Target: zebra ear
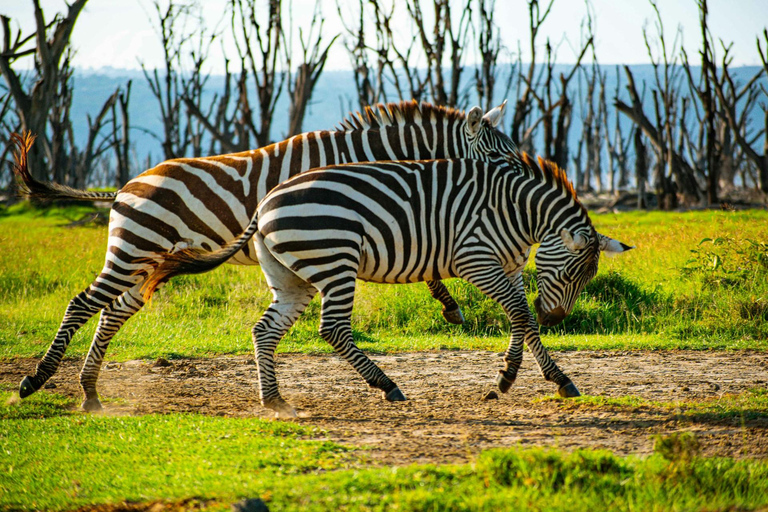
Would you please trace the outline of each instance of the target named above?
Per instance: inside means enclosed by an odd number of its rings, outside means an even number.
[[[599,233],[597,233],[599,241],[599,249],[609,255],[614,255],[619,254],[635,248],[633,246],[629,246],[623,243]]]
[[[467,117],[467,129],[470,135],[475,136],[479,131],[482,123],[483,115],[482,109],[478,106],[475,106],[468,112]]]
[[[587,243],[587,238],[582,234],[577,232],[573,235],[566,229],[562,229],[560,232],[561,239],[562,239],[565,246],[570,252],[575,252],[586,247]]]
[[[492,109],[486,113],[483,117],[492,127],[496,127],[499,125],[503,118],[505,111],[507,100],[505,99],[502,104]]]

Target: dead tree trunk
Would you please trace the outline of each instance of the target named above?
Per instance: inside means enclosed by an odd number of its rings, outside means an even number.
[[[646,193],[646,185],[648,177],[648,168],[647,149],[643,141],[643,132],[638,127],[634,127],[634,136],[633,136],[635,156],[635,173],[637,185],[637,191],[638,195],[637,206],[638,209],[648,209]]]
[[[113,130],[112,135],[114,139],[113,144],[115,153],[116,167],[116,174],[115,179],[118,189],[127,183],[131,178],[129,157],[130,145],[129,114],[128,107],[132,82],[128,81],[126,90],[118,92],[117,100],[112,106],[112,126]],[[122,122],[118,123],[117,107],[119,104],[120,115]]]

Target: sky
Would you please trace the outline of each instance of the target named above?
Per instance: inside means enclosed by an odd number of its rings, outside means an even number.
[[[90,0],[76,22],[72,42],[77,51],[74,61],[75,68],[96,69],[107,66],[139,70],[141,61],[149,68],[163,66],[159,39],[153,27],[153,9],[151,0]],[[649,33],[655,36],[655,14],[646,0],[591,0],[595,23],[597,57],[601,64],[633,64],[648,63],[649,59],[643,38],[643,27],[647,26]],[[760,65],[756,48],[756,39],[768,25],[768,0],[709,0],[711,31],[715,38],[732,44],[733,65]],[[548,36],[557,50],[557,62],[568,63],[575,61],[581,37],[581,23],[588,11],[584,1],[576,0],[558,0],[540,32],[538,44],[543,45]],[[701,41],[696,0],[658,0],[667,39],[670,45],[679,25],[683,31],[683,43],[692,61],[698,61],[696,53]],[[509,49],[517,50],[519,41],[524,57],[529,54],[529,34],[527,4],[525,0],[497,0],[494,22],[500,28],[502,40]],[[34,31],[32,0],[0,0],[0,13],[13,19],[12,27],[20,27],[25,35]],[[322,6],[325,23],[324,32],[329,40],[332,35],[343,30],[336,11],[336,0],[323,0]],[[292,0],[294,25],[308,27],[315,5],[315,0]],[[340,40],[332,49],[325,69],[348,69],[350,65],[348,54]],[[201,0],[205,20],[213,25],[221,18],[227,0]],[[67,9],[64,0],[40,0],[47,20]],[[212,71],[223,71],[223,58],[218,48],[208,58]],[[338,0],[344,13],[353,14],[357,8],[357,1]],[[432,1],[422,0],[423,10],[429,12]],[[232,46],[226,46],[225,51],[237,55]],[[26,64],[19,62],[20,67],[31,66],[30,58]],[[403,34],[403,41],[408,41],[409,35]],[[459,5],[464,1],[458,0],[453,3]],[[405,22],[396,26],[407,27]]]

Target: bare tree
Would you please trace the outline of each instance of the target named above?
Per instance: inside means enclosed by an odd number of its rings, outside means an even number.
[[[757,181],[762,192],[768,195],[768,105],[765,101],[761,105],[764,115],[764,129],[760,131],[764,139],[761,155],[754,147],[760,135],[760,132],[750,140],[747,132],[746,121],[757,97],[754,85],[756,81],[764,72],[768,75],[768,28],[762,33],[767,49],[762,48],[760,37],[757,38],[757,49],[764,68],[758,73],[743,87],[739,90],[730,74],[728,67],[728,48],[726,48],[721,67],[722,79],[718,80],[710,70],[710,77],[721,106],[720,112],[724,115],[734,139],[748,161],[757,169],[758,175]],[[737,105],[745,96],[741,116],[737,112]],[[761,83],[760,88],[764,98],[768,95],[768,91]]]
[[[342,9],[341,4],[337,4],[337,11],[346,33],[344,44],[350,56],[357,95],[357,102],[360,108],[380,102],[386,102],[386,92],[384,88],[384,76],[385,70],[392,62],[389,54],[391,47],[389,39],[389,22],[391,15],[383,13],[378,3],[373,3],[373,12],[376,20],[373,26],[375,41],[372,46],[367,35],[369,26],[366,22],[364,0],[359,0],[357,22],[353,25],[347,21]],[[371,53],[377,57],[375,65],[371,60]],[[416,94],[413,99],[418,99],[420,95]]]
[[[495,9],[495,0],[478,0],[477,4],[478,22],[476,37],[480,58],[480,64],[475,69],[475,81],[478,100],[486,112],[494,106],[494,92],[498,73],[497,64],[502,47],[499,29],[493,22],[493,16]]]
[[[627,88],[632,104],[631,108],[616,97],[614,104],[618,110],[629,117],[645,134],[653,144],[656,155],[656,164],[654,174],[654,186],[659,197],[659,204],[664,209],[671,209],[677,206],[678,192],[685,204],[696,204],[702,199],[694,170],[676,149],[675,134],[679,131],[680,77],[681,69],[677,64],[677,54],[678,38],[674,41],[671,49],[667,47],[662,20],[655,1],[649,0],[656,14],[657,37],[660,44],[660,56],[655,58],[647,32],[643,31],[647,50],[654,69],[655,87],[652,91],[652,96],[655,114],[655,122],[651,122],[644,112],[643,104],[636,90],[634,79],[628,66],[624,67],[628,80]]]
[[[183,107],[185,94],[194,98],[193,102],[199,100],[202,79],[199,61],[194,67],[189,77],[185,77],[182,62],[186,46],[190,37],[186,29],[186,24],[190,17],[192,5],[179,3],[173,0],[169,1],[166,8],[162,8],[159,0],[154,0],[153,4],[158,22],[157,30],[161,41],[164,59],[164,69],[147,70],[143,62],[141,64],[142,70],[152,93],[158,104],[164,133],[159,137],[165,158],[170,159],[186,156],[193,141],[192,126],[184,115]]]
[[[366,3],[360,0],[358,21],[353,24],[348,21],[340,6],[338,10],[348,37],[345,44],[352,58],[360,107],[380,101],[388,101],[388,88],[400,99],[430,100],[433,104],[463,108],[468,105],[469,89],[462,85],[461,79],[464,69],[465,50],[470,47],[469,43],[472,32],[473,0],[465,0],[458,13],[453,9],[450,0],[434,0],[432,16],[434,21],[430,26],[418,0],[407,0],[405,4],[413,35],[403,43],[402,30],[396,30],[393,26],[396,5],[394,1],[386,8],[381,0],[370,0]],[[482,9],[493,8],[483,0],[477,0]],[[490,49],[496,44],[495,40],[485,42]],[[492,49],[485,58],[493,58]],[[496,69],[488,63],[489,70]]]
[[[243,122],[247,123],[249,133],[253,135],[257,146],[267,146],[271,139],[271,127],[277,102],[283,88],[286,72],[281,66],[280,57],[283,32],[281,23],[282,9],[282,0],[267,0],[266,23],[258,14],[264,11],[256,5],[256,0],[231,0],[232,15],[231,22],[233,33],[239,35],[235,40],[242,67],[242,73],[250,77],[256,90],[258,114],[258,124],[254,119],[246,91],[241,89],[240,102]]]
[[[322,47],[323,28],[322,13],[318,2],[314,13],[305,42],[303,29],[299,28],[299,37],[302,60],[298,65],[296,73],[292,77],[291,43],[288,44],[285,58],[288,71],[288,78],[287,82],[290,99],[288,137],[301,133],[306,110],[313,93],[316,84],[324,68],[330,48],[339,36],[334,36],[328,44]]]
[[[29,166],[32,174],[36,179],[49,180],[47,157],[52,151],[50,138],[47,138],[49,117],[62,82],[62,59],[68,47],[74,25],[87,0],[76,0],[69,6],[65,15],[55,17],[52,22],[46,22],[39,0],[32,0],[36,25],[35,33],[24,36],[20,30],[13,33],[10,19],[4,16],[0,17],[4,32],[2,53],[0,53],[0,73],[4,78],[20,120],[21,129],[38,135],[39,143],[31,148],[29,156]],[[35,74],[31,86],[13,67],[15,60],[30,55],[34,55],[35,63]],[[33,43],[34,47],[28,48],[28,43]]]
[[[647,209],[648,205],[646,195],[646,186],[648,178],[648,153],[647,148],[643,140],[643,131],[636,127],[634,130],[633,138],[635,155],[635,173],[637,188],[637,196],[638,194],[637,205],[637,209]]]
[[[534,83],[536,63],[536,39],[540,28],[551,11],[555,0],[550,0],[547,6],[541,11],[538,0],[528,0],[530,39],[530,62],[525,77],[519,74],[526,86],[521,95],[518,84],[518,97],[511,124],[510,137],[521,148],[529,148],[534,126],[528,127],[527,120],[532,109],[532,97],[534,90]]]
[[[629,159],[629,147],[633,138],[632,134],[625,138],[623,134],[618,111],[614,115],[614,124],[612,134],[609,125],[609,118],[607,105],[606,82],[604,74],[600,84],[600,93],[599,98],[600,108],[603,112],[603,133],[609,162],[608,166],[609,172],[608,176],[609,190],[612,194],[616,194],[618,190],[623,190],[628,187],[629,177],[628,163]],[[616,70],[616,87],[613,97],[618,97],[621,80],[621,76],[617,65]],[[618,184],[616,175],[618,170]]]
[[[722,162],[717,147],[717,135],[715,123],[717,106],[715,94],[712,89],[712,85],[708,75],[709,71],[713,72],[716,78],[716,69],[710,42],[711,37],[708,28],[708,8],[706,0],[697,0],[700,16],[700,25],[702,37],[702,47],[700,51],[701,61],[701,70],[698,83],[695,83],[685,49],[681,48],[683,58],[682,63],[687,76],[690,89],[696,94],[692,96],[698,98],[703,112],[703,119],[700,119],[701,132],[706,139],[703,154],[703,168],[699,170],[706,177],[708,202],[715,205],[718,201],[718,179]],[[686,135],[684,125],[680,125],[684,135]],[[698,118],[698,109],[694,108],[696,112]]]

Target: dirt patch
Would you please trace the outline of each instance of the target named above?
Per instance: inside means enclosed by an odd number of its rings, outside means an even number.
[[[496,400],[482,400],[494,386],[495,371],[503,365],[500,354],[484,352],[445,351],[429,353],[409,353],[372,357],[410,399],[406,402],[387,403],[379,391],[370,389],[346,362],[333,355],[282,354],[278,358],[278,376],[283,396],[300,411],[297,422],[323,428],[330,439],[349,445],[370,447],[366,453],[373,463],[391,464],[467,462],[483,449],[516,445],[602,448],[621,454],[649,454],[653,449],[653,434],[692,431],[698,435],[705,455],[768,458],[768,421],[764,416],[735,418],[713,415],[686,417],[678,411],[644,407],[571,407],[535,399],[553,395],[556,387],[542,379],[530,354],[526,352],[519,378],[509,393]],[[713,399],[768,385],[768,354],[753,352],[617,352],[585,351],[552,354],[583,394],[617,397],[632,395],[660,402]],[[170,366],[144,360],[105,364],[99,386],[107,414],[132,414],[190,412],[212,415],[248,417],[272,417],[271,412],[259,405],[256,368],[252,355],[170,361]],[[66,360],[53,380],[56,392],[80,398],[78,376],[82,360]],[[0,361],[0,382],[17,384],[24,375],[32,372],[37,360]]]

